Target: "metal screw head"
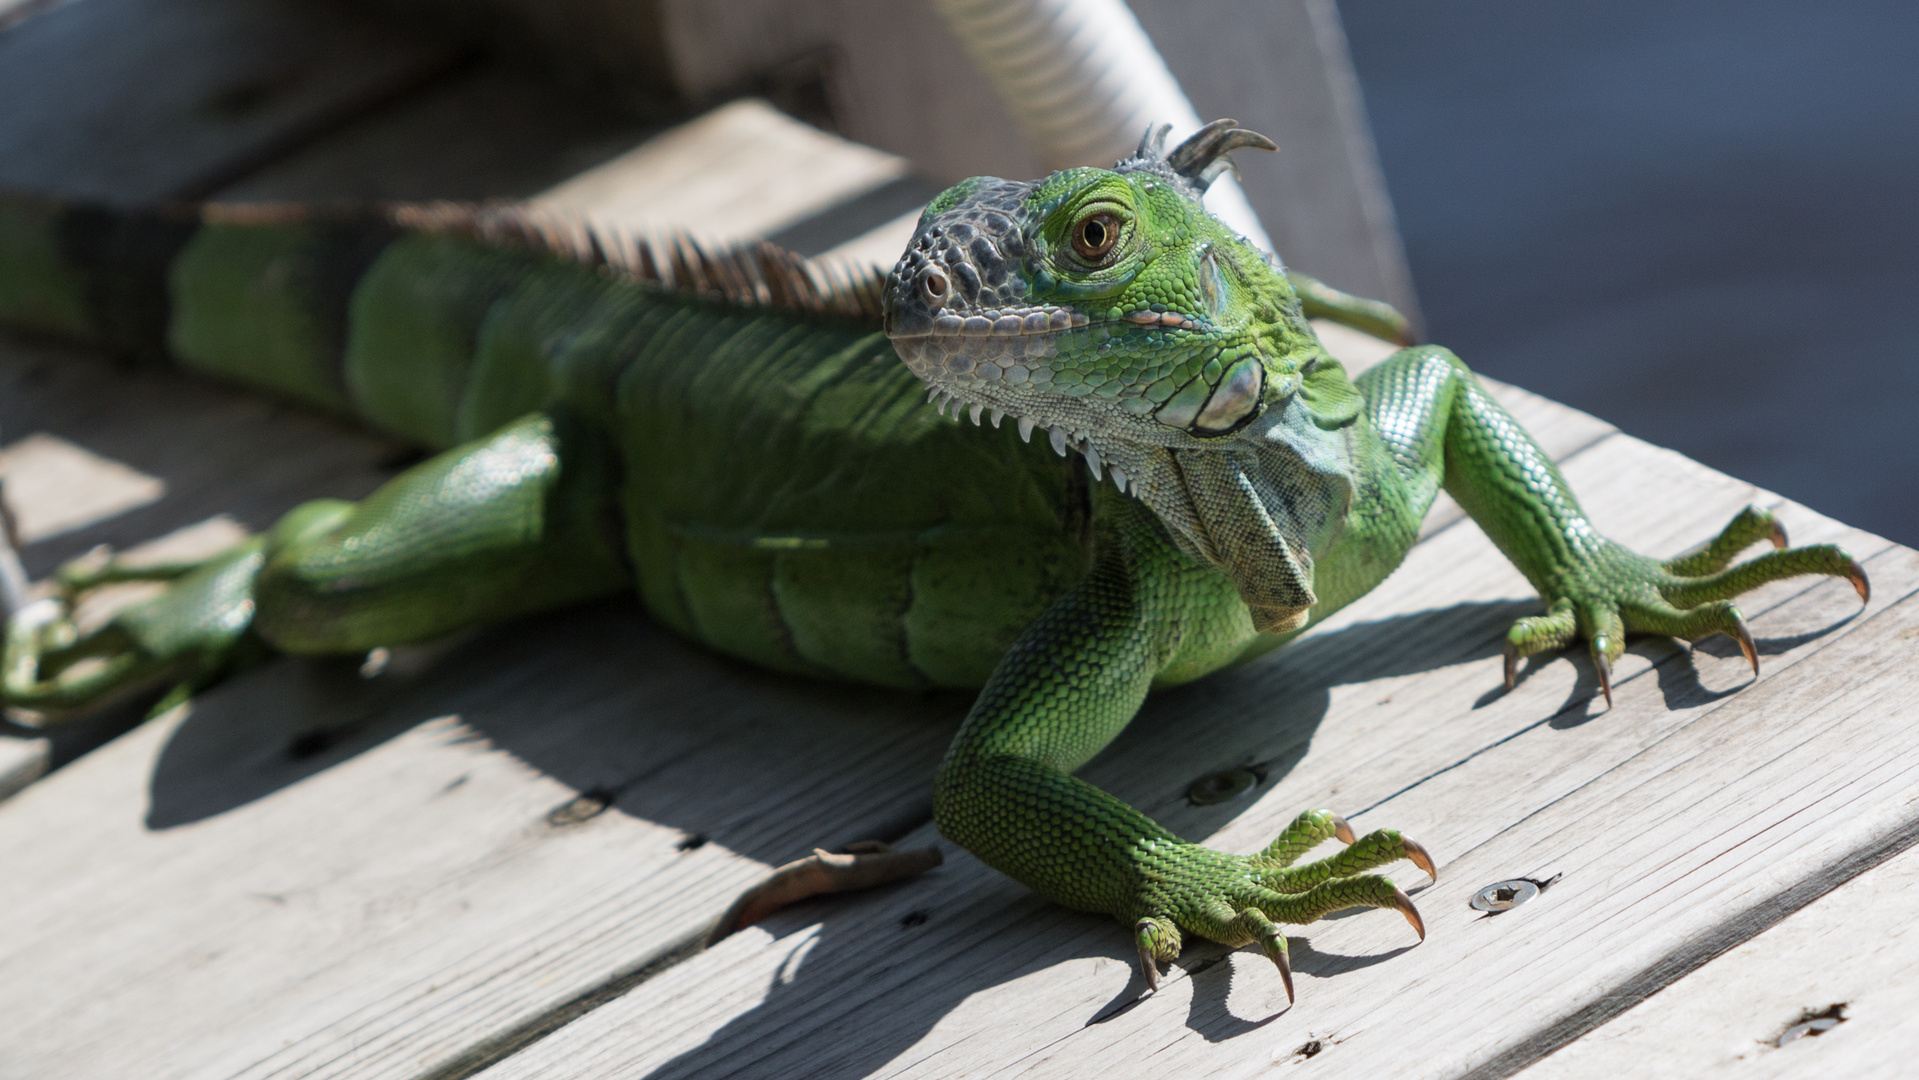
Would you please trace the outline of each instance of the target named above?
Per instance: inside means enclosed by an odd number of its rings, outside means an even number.
[[[1187,792],[1188,800],[1195,805],[1211,805],[1225,802],[1243,795],[1257,785],[1259,777],[1251,770],[1243,767],[1238,767],[1202,777],[1192,783]]]
[[[1502,912],[1525,903],[1539,895],[1540,886],[1529,879],[1514,879],[1488,885],[1477,892],[1470,903],[1471,908],[1485,912],[1493,913]]]
[[[1816,1035],[1837,1026],[1842,1020],[1831,1017],[1825,1017],[1788,1027],[1779,1037],[1776,1044],[1780,1046],[1807,1035]]]
[[[1787,1027],[1775,1040],[1775,1045],[1782,1047],[1791,1042],[1806,1036],[1818,1036],[1846,1021],[1845,1013],[1848,1007],[1846,1003],[1837,1003],[1817,1013],[1808,1012],[1802,1013],[1798,1021]]]

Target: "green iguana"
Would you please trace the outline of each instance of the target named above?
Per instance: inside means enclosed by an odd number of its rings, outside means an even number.
[[[943,834],[1057,903],[1112,914],[1132,930],[1148,984],[1191,933],[1233,946],[1257,942],[1292,989],[1283,925],[1355,906],[1395,908],[1422,927],[1407,894],[1370,871],[1405,857],[1432,873],[1427,852],[1393,830],[1357,838],[1337,815],[1312,809],[1254,856],[1191,845],[1072,773],[1124,729],[1151,689],[1184,683],[1266,652],[1368,591],[1400,564],[1443,486],[1538,589],[1546,612],[1516,622],[1506,640],[1508,686],[1518,658],[1586,640],[1604,692],[1627,633],[1734,636],[1758,672],[1753,642],[1731,596],[1797,573],[1845,576],[1866,595],[1861,567],[1833,545],[1790,549],[1769,512],[1749,508],[1698,553],[1660,563],[1601,536],[1545,454],[1446,349],[1408,347],[1354,381],[1323,351],[1306,318],[1319,315],[1391,338],[1406,326],[1391,309],[1293,277],[1202,209],[1199,196],[1235,149],[1271,143],[1221,120],[1166,153],[1162,128],[1113,169],[1073,168],[1034,182],[971,178],[934,199],[891,274],[820,281],[796,257],[763,245],[709,255],[685,242],[648,246],[510,210],[431,205],[344,214],[234,205],[126,213],[25,197],[0,198],[0,321],[81,342],[167,356],[187,369],[280,393],[442,451],[357,504],[323,499],[296,508],[265,533],[200,564],[137,568],[109,559],[63,569],[61,598],[34,603],[10,620],[3,700],[54,716],[134,687],[176,684],[175,701],[253,652],[360,653],[636,587],[652,616],[690,639],[783,672],[893,686],[982,688],[934,781],[934,815]],[[79,593],[127,577],[170,579],[167,591],[83,635],[67,616]],[[842,884],[897,872],[870,866],[819,875]],[[1316,863],[1294,863],[1335,834],[1350,846]],[[1780,549],[1733,567],[1733,556],[1762,539]]]

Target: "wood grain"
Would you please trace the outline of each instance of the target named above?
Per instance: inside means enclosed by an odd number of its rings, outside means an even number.
[[[630,116],[589,95],[568,90],[497,61],[478,62],[367,114],[352,124],[325,133],[215,193],[217,200],[343,202],[518,199],[532,196],[632,149],[667,126],[659,121]]]
[[[1629,1074],[1648,1077],[1896,1076],[1908,1069],[1919,1032],[1919,934],[1912,921],[1912,898],[1919,889],[1919,850],[1910,849],[1859,876],[1538,1063],[1525,1073],[1529,1080],[1581,1080]],[[1817,1035],[1779,1043],[1781,1036],[1808,1015],[1826,1012],[1841,1005],[1842,1024]]]
[[[34,15],[0,35],[0,114],[0,185],[124,203],[204,196],[317,133],[445,71],[458,56],[457,49],[400,37],[357,14],[327,3],[287,0],[80,0]]]
[[[531,200],[536,208],[584,218],[604,228],[652,233],[688,232],[703,242],[726,244],[761,237],[907,175],[905,160],[819,131],[782,114],[761,100],[747,99],[729,104],[660,134],[628,152],[569,179]]]
[[[27,734],[0,734],[0,802],[26,787],[46,772],[50,757],[50,746],[47,740]]]
[[[811,847],[897,832],[924,817],[925,779],[964,703],[839,690],[769,678],[676,643],[623,603],[501,629],[414,675],[362,683],[351,665],[282,661],[208,694],[189,711],[145,726],[38,783],[0,808],[0,857],[10,869],[1,890],[14,930],[0,946],[0,1000],[17,1021],[0,1034],[0,1058],[29,1076],[417,1076],[474,1045],[647,964],[693,935],[763,870]]]

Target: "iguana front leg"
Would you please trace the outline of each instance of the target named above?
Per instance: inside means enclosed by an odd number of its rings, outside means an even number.
[[[1322,811],[1309,812],[1261,854],[1245,856],[1213,851],[1182,840],[1133,807],[1071,774],[1121,731],[1135,714],[1158,672],[1185,654],[1238,650],[1255,635],[1246,608],[1224,575],[1173,550],[1141,505],[1106,493],[1098,561],[1092,573],[1027,629],[994,672],[952,744],[935,782],[934,809],[941,833],[1048,898],[1076,909],[1107,912],[1134,929],[1146,981],[1156,986],[1159,963],[1176,958],[1185,932],[1237,947],[1257,941],[1293,991],[1281,923],[1309,923],[1333,911],[1355,906],[1396,907],[1424,934],[1413,903],[1389,881],[1363,872],[1406,857],[1432,872],[1432,861],[1418,845],[1392,832],[1373,833],[1331,859],[1291,869],[1299,855],[1330,835],[1353,839],[1341,820]]]
[[[1807,573],[1848,578],[1864,601],[1870,595],[1867,577],[1855,559],[1834,544],[1787,548],[1785,532],[1768,510],[1749,507],[1699,552],[1664,562],[1639,555],[1599,533],[1550,459],[1449,350],[1429,346],[1402,351],[1356,380],[1369,402],[1368,416],[1392,455],[1405,502],[1424,507],[1440,482],[1539,592],[1548,612],[1518,620],[1507,635],[1505,680],[1512,687],[1519,659],[1586,639],[1604,698],[1612,703],[1611,666],[1623,652],[1627,634],[1655,634],[1692,639],[1723,632],[1738,642],[1757,676],[1759,659],[1749,630],[1732,597],[1769,582]],[[1763,539],[1779,549],[1737,566],[1729,566],[1734,556]]]

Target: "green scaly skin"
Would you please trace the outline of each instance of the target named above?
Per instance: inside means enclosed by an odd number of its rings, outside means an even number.
[[[1282,926],[1353,906],[1394,907],[1421,926],[1406,894],[1371,871],[1405,858],[1432,872],[1425,850],[1392,830],[1356,838],[1335,814],[1306,811],[1262,853],[1237,856],[1188,843],[1073,774],[1126,726],[1150,690],[1186,682],[1268,651],[1368,591],[1401,563],[1438,491],[1449,490],[1539,590],[1547,611],[1513,626],[1508,662],[1585,637],[1603,678],[1628,633],[1749,636],[1730,597],[1770,580],[1811,572],[1866,580],[1850,556],[1830,546],[1782,550],[1732,567],[1751,543],[1785,540],[1768,513],[1748,510],[1698,554],[1660,564],[1603,539],[1545,455],[1446,349],[1409,347],[1352,382],[1312,335],[1307,314],[1404,342],[1407,323],[1389,308],[1283,272],[1199,207],[1199,188],[1231,149],[1265,142],[1220,121],[1168,154],[1154,139],[1113,170],[1075,169],[1027,184],[976,177],[938,197],[884,288],[884,326],[858,302],[791,300],[733,262],[664,282],[643,268],[612,271],[491,211],[407,209],[359,217],[212,207],[139,216],[0,194],[0,322],[111,348],[162,354],[191,370],[281,393],[440,450],[360,503],[310,502],[242,546],[199,564],[157,566],[90,560],[62,571],[63,598],[32,606],[9,621],[0,700],[57,718],[142,687],[171,687],[169,705],[259,653],[358,653],[633,588],[659,620],[693,640],[784,672],[904,687],[983,687],[935,780],[935,814],[943,834],[1058,903],[1113,915],[1132,928],[1149,983],[1189,935],[1262,947],[1291,985]],[[139,578],[172,584],[87,636],[66,617],[71,601],[98,584]],[[947,407],[995,420],[984,432],[944,420]],[[1329,836],[1348,842],[1339,855],[1295,865]],[[810,296],[775,267],[761,279]]]

